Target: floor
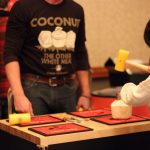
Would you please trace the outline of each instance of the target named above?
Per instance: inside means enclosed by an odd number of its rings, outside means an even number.
[[[91,89],[92,91],[97,90],[105,89],[106,88],[110,87],[109,79],[107,78],[99,78],[101,79],[97,78],[99,79],[94,79],[92,80]]]

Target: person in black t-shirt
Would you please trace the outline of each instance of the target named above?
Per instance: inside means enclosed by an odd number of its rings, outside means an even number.
[[[19,0],[14,6],[10,14],[7,27],[4,59],[7,76],[9,80],[14,98],[14,107],[16,112],[26,112],[37,115],[52,113],[77,111],[75,109],[81,107],[85,110],[89,110],[90,104],[89,70],[89,65],[88,54],[86,49],[86,45],[84,11],[82,7],[74,1],[68,0]],[[79,87],[81,91],[76,104],[77,90]],[[32,9],[30,6],[32,3]]]

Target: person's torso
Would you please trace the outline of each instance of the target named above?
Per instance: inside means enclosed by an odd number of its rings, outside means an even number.
[[[74,69],[72,63],[73,65],[73,55],[75,50],[76,38],[79,31],[80,21],[81,23],[82,15],[81,8],[76,4],[70,0],[66,0],[61,4],[53,6],[49,4],[43,0],[33,0],[28,3],[34,7],[30,8],[31,7],[27,8],[28,14],[26,14],[27,22],[26,27],[27,25],[27,31],[26,38],[24,42],[24,45],[22,49],[22,54],[20,58],[20,62],[22,67],[21,72],[27,72],[36,73],[49,76],[64,75],[71,73]]]

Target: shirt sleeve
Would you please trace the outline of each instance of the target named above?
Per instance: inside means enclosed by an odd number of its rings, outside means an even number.
[[[6,34],[6,39],[4,51],[4,63],[6,64],[12,61],[17,61],[19,56],[20,56],[20,52],[22,48],[23,42],[24,44],[24,39],[26,38],[27,28],[27,15],[25,14],[24,7],[23,8],[19,1],[17,1],[14,5],[10,13],[10,14],[7,25]]]
[[[87,49],[85,44],[86,40],[85,31],[85,23],[84,12],[82,8],[80,27],[79,25],[79,31],[77,35],[76,44],[74,56],[74,64],[76,72],[78,70],[89,70],[90,67],[89,62],[88,54]]]
[[[120,93],[121,97],[121,98],[125,103],[133,105],[139,105],[146,104],[150,103],[150,75],[148,78],[140,83],[138,84],[140,85],[136,85],[132,83],[128,83],[123,86]]]

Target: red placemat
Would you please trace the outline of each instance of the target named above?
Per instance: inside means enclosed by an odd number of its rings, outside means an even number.
[[[71,112],[70,114],[81,117],[85,118],[89,118],[99,116],[107,115],[111,114],[111,111],[106,109],[96,109],[94,110],[85,111],[77,112]]]
[[[59,118],[54,117],[49,115],[45,115],[43,116],[35,116],[31,117],[31,122],[29,123],[24,123],[18,125],[23,127],[24,126],[38,125],[41,124],[54,123],[63,122],[63,120]]]
[[[107,115],[109,116],[104,116],[93,118],[92,119],[92,120],[103,123],[110,125],[115,125],[120,124],[131,123],[143,121],[148,121],[149,119],[144,118],[134,115],[133,115],[128,119],[113,119],[111,115]]]
[[[66,124],[61,124],[53,125],[45,126],[37,127],[29,128],[29,130],[30,130],[45,136],[57,135],[61,134],[65,134],[79,132],[90,131],[93,129],[83,126],[73,123],[68,123]]]

